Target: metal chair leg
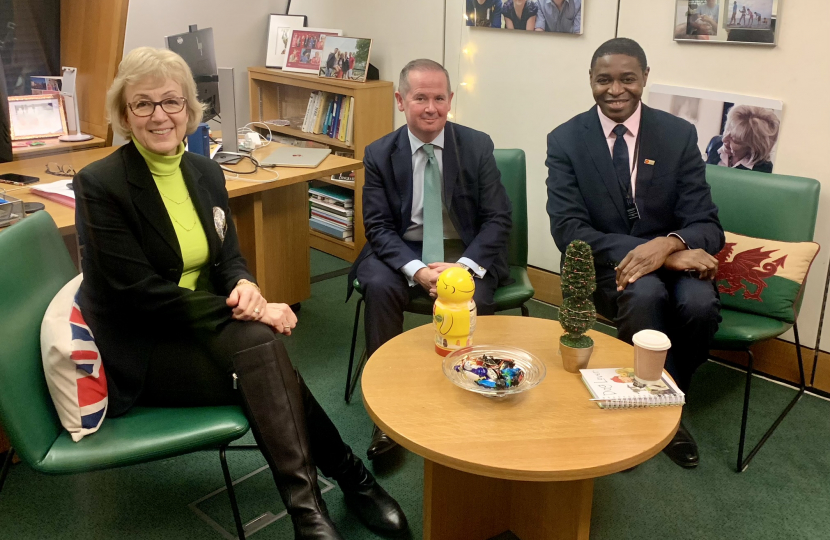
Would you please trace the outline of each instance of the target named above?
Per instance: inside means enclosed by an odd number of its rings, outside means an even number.
[[[356,307],[352,339],[351,344],[349,361],[347,373],[345,393],[344,398],[347,404],[350,402],[351,394],[350,388],[351,384],[353,365],[357,336],[359,324],[361,307],[364,299],[362,297],[358,299]]]
[[[233,514],[239,540],[245,540],[246,536],[245,537],[244,525],[241,519],[238,507],[232,480],[228,468],[226,458],[226,445],[219,448],[220,461]]]
[[[368,355],[366,349],[364,349],[357,366],[351,379],[348,383],[347,390],[347,403],[349,403],[358,383],[363,369],[368,359]]]
[[[529,311],[526,305],[524,304],[523,303],[520,307],[522,316],[525,317],[529,317]]]
[[[754,457],[787,415],[804,394],[806,387],[805,375],[797,324],[793,326],[800,378],[799,389],[794,397],[776,419],[749,453],[745,459],[743,458],[747,423],[751,380],[753,368],[754,358],[751,351],[747,350],[749,359],[742,417],[741,431],[739,442],[739,454],[737,464],[737,471],[742,472],[746,470],[750,462]]]
[[[0,469],[0,492],[2,492],[3,486],[11,466],[15,452],[14,448],[10,447],[7,453],[3,463],[2,469]]]

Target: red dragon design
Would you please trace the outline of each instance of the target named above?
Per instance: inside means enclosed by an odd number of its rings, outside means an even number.
[[[719,265],[717,276],[718,282],[724,281],[728,283],[718,285],[720,293],[734,296],[740,289],[744,289],[743,299],[762,301],[761,296],[762,292],[767,286],[765,279],[774,275],[779,267],[783,267],[786,259],[786,255],[768,263],[760,264],[769,259],[771,254],[778,250],[764,251],[762,247],[754,248],[738,253],[731,261],[727,261],[734,249],[735,243],[726,243],[723,249],[716,255]],[[755,286],[755,292],[751,292],[746,284],[747,283]]]

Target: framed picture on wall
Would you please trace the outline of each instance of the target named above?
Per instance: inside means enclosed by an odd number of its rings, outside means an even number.
[[[674,41],[686,41],[704,43],[732,43],[776,46],[778,19],[777,15],[780,7],[780,0],[675,0],[676,4],[674,27]]]
[[[704,160],[709,164],[772,173],[776,157],[783,103],[779,100],[697,89],[655,84],[649,90],[648,105],[653,108],[663,110],[688,121],[695,126],[698,137],[698,145]]]
[[[265,65],[270,68],[282,68],[289,43],[288,39],[291,28],[304,28],[307,23],[307,17],[304,15],[286,15],[270,14],[269,19],[266,62]]]
[[[344,79],[365,83],[371,48],[372,40],[364,38],[340,37],[331,36],[326,38],[322,56],[323,61],[319,69],[320,77]]]
[[[499,29],[533,31],[572,34],[582,34],[583,0],[465,0],[466,4],[464,17],[467,26],[495,28]]]
[[[283,66],[283,70],[312,74],[317,74],[320,68],[326,38],[330,36],[342,36],[342,30],[335,29],[303,28],[301,29],[291,29],[288,38],[288,49],[286,53]]]
[[[54,137],[67,134],[67,127],[63,101],[60,95],[43,94],[45,95],[15,96],[9,96],[10,135],[13,141]]]

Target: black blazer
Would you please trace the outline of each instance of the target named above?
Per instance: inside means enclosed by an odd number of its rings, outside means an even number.
[[[705,164],[698,148],[695,128],[686,121],[642,104],[642,111],[635,198],[641,217],[630,227],[626,215],[624,198],[616,177],[611,155],[595,107],[559,126],[549,134],[546,164],[549,170],[547,211],[550,217],[552,235],[561,253],[575,239],[586,241],[591,246],[596,267],[614,267],[633,248],[656,237],[676,232],[691,249],[700,248],[713,255],[723,248],[724,236],[705,176]]]
[[[505,283],[509,278],[507,259],[507,244],[511,228],[511,206],[493,155],[494,145],[489,136],[484,133],[447,121],[445,129],[445,143],[443,151],[443,200],[450,201],[447,207],[449,216],[465,247],[463,256],[471,259],[498,277],[500,283]],[[352,268],[349,277],[349,296],[359,263],[372,253],[396,271],[409,262],[419,258],[402,238],[411,222],[412,202],[412,153],[407,127],[405,126],[369,145],[364,154],[365,180],[363,191],[363,217],[367,242]]]
[[[232,317],[225,299],[240,278],[254,281],[241,254],[229,207],[224,175],[216,162],[186,151],[181,160],[182,174],[208,240],[209,261],[201,273],[196,292],[177,286],[183,270],[181,250],[170,218],[147,164],[134,144],[130,143],[79,171],[73,182],[76,199],[76,224],[82,249],[84,278],[79,293],[79,305],[100,350],[107,375],[109,397],[108,416],[122,415],[132,406],[142,389],[150,352],[158,336],[163,333],[187,335],[194,330],[214,330]],[[224,211],[227,231],[222,242],[214,224],[214,207]]]

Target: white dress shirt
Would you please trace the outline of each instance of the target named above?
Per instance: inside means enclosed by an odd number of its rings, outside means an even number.
[[[422,242],[423,238],[423,215],[425,167],[428,160],[427,154],[422,148],[425,143],[419,139],[407,128],[412,154],[412,201],[411,220],[409,226],[403,236],[403,240]],[[443,184],[443,163],[444,129],[431,141]],[[420,260],[415,259],[406,264],[400,269],[407,278],[410,286],[415,286],[414,276],[417,271],[427,266]],[[460,238],[449,217],[446,204],[442,204],[444,239],[456,239]],[[457,261],[474,271],[477,276],[481,278],[486,274],[486,270],[467,257],[462,257]]]

